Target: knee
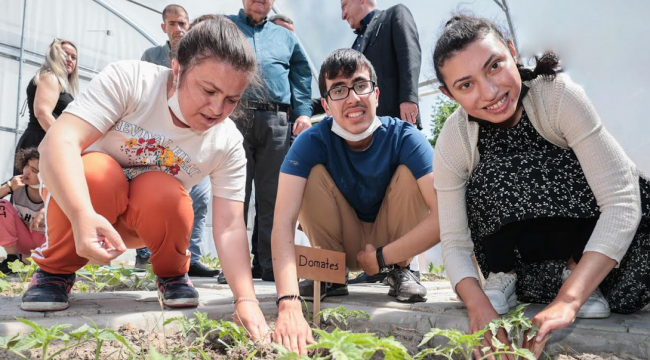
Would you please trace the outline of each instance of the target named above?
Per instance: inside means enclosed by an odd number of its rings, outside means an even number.
[[[106,154],[96,152],[92,152],[82,156],[85,177],[90,192],[105,193],[111,195],[118,193],[128,194],[128,183],[121,167],[118,162]]]
[[[150,171],[140,175],[131,181],[129,195],[129,206],[136,209],[140,212],[155,214],[175,214],[184,213],[188,211],[192,213],[192,200],[188,192],[177,179],[170,175],[159,171]]]
[[[317,164],[312,168],[308,177],[306,187],[307,189],[317,187],[327,186],[329,184],[334,184],[333,179],[323,164]]]
[[[392,179],[394,183],[416,183],[417,181],[409,168],[405,165],[399,165],[396,170],[394,174]]]

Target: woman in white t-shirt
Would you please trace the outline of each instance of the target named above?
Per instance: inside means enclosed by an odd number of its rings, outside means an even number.
[[[46,219],[48,240],[32,256],[40,267],[23,297],[21,309],[33,311],[53,311],[68,308],[68,294],[74,282],[76,271],[88,262],[108,263],[129,248],[147,247],[152,251],[151,262],[161,299],[165,305],[172,307],[193,307],[198,305],[198,295],[187,275],[190,258],[188,248],[193,219],[192,203],[187,191],[207,175],[211,178],[213,197],[213,234],[223,267],[234,295],[237,318],[256,339],[266,338],[268,328],[254,294],[243,214],[243,207],[246,161],[240,133],[228,117],[236,107],[242,94],[257,73],[254,51],[235,25],[223,17],[198,24],[183,37],[170,69],[139,61],[124,61],[111,64],[90,83],[86,91],[70,104],[49,132],[41,145],[41,175],[46,191]]]

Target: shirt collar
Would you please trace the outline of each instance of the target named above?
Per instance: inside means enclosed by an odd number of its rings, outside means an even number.
[[[240,9],[238,16],[239,20],[244,23],[252,27],[264,25],[266,22],[268,18],[268,16],[264,18],[262,22],[261,23],[256,25],[253,21],[244,11],[244,9]]]
[[[520,95],[518,100],[518,104],[523,102],[523,100],[529,90],[528,86],[522,83],[522,87]],[[468,114],[468,120],[476,122],[480,124],[493,124],[488,121],[482,119],[476,118]]]
[[[367,27],[371,21],[374,15],[377,11],[379,11],[380,10],[376,9],[368,13],[360,22],[360,28],[355,30],[355,34],[360,35],[364,34]]]

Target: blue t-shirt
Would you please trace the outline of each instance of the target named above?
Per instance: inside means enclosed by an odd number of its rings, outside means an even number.
[[[352,151],[343,139],[331,131],[333,119],[329,117],[298,136],[290,149],[281,167],[282,173],[308,178],[312,167],[318,164],[323,164],[346,199],[355,211],[360,220],[366,222],[374,222],[382,203],[388,186],[397,167],[402,164],[407,166],[416,179],[432,172],[433,149],[425,137],[412,124],[390,117],[379,117],[382,124],[375,132],[370,147],[363,151]]]

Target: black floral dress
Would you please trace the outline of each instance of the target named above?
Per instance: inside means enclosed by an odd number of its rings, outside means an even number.
[[[480,123],[478,145],[480,160],[468,182],[466,193],[469,225],[478,263],[487,278],[489,272],[484,246],[486,238],[499,233],[500,229],[508,224],[532,219],[555,218],[598,219],[599,208],[575,153],[570,149],[561,148],[544,139],[534,128],[524,110],[520,122],[512,128],[501,129],[486,123]],[[630,313],[639,310],[650,302],[650,182],[641,176],[640,181],[643,215],[640,225],[629,249],[618,267],[610,272],[600,286],[613,312]],[[556,296],[562,284],[561,275],[568,259],[525,262],[516,249],[514,265],[518,277],[517,292],[519,302],[550,303]]]

